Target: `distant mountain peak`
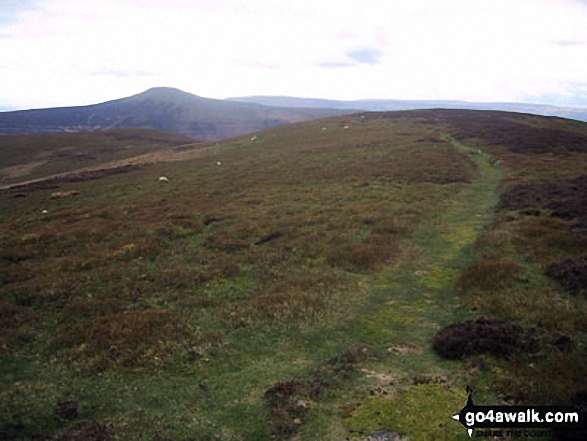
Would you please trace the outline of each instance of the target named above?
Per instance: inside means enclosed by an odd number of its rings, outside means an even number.
[[[351,112],[332,109],[301,109],[266,107],[257,104],[233,102],[202,97],[171,87],[154,87],[133,96],[87,106],[31,110],[18,112],[0,112],[0,134],[85,131],[91,131],[122,127],[149,128],[165,132],[176,133],[204,140],[218,140],[253,132],[280,125],[328,117]]]
[[[186,92],[176,88],[168,87],[153,87],[130,98],[147,98],[170,99],[184,98],[188,97],[195,98],[200,98],[199,96]]]

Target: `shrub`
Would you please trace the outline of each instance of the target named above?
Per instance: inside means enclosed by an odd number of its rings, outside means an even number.
[[[574,258],[552,263],[545,269],[545,274],[558,282],[569,292],[574,295],[582,294],[587,295],[587,255],[579,258]]]
[[[502,320],[490,320],[482,317],[474,321],[469,321],[454,323],[445,327],[438,331],[434,339],[433,348],[442,357],[450,359],[458,359],[469,356],[488,353],[499,356],[507,356],[523,348],[528,345],[526,333],[522,327]]]

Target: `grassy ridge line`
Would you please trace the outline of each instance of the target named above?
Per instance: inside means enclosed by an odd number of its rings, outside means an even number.
[[[436,329],[470,314],[462,310],[454,292],[454,286],[462,270],[466,268],[473,257],[471,248],[477,236],[492,221],[494,208],[498,200],[497,187],[501,177],[500,169],[492,165],[491,157],[451,138],[446,139],[462,152],[472,155],[477,166],[477,178],[462,190],[458,196],[448,201],[446,209],[423,224],[410,240],[409,249],[405,250],[410,256],[370,285],[371,296],[370,313],[362,314],[355,325],[356,331],[383,339],[394,348],[417,348],[412,352],[369,367],[369,372],[387,373],[393,376],[398,394],[391,399],[387,397],[368,397],[344,425],[364,435],[384,426],[408,434],[413,441],[432,439],[468,439],[461,426],[450,421],[448,411],[458,411],[466,399],[465,386],[471,379],[462,365],[441,360],[430,348]],[[430,384],[414,385],[412,380],[418,377],[432,379]],[[483,397],[492,393],[486,390],[480,390],[478,396]]]

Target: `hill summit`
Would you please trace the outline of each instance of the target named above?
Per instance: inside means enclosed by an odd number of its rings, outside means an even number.
[[[184,135],[205,140],[219,140],[289,123],[307,121],[351,112],[347,110],[330,109],[271,107],[257,104],[226,101],[200,97],[174,88],[156,87],[136,95],[93,105],[3,112],[0,113],[0,134],[79,132],[84,132],[125,127],[140,128],[147,128]]]

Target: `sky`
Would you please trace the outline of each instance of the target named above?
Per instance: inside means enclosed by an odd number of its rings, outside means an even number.
[[[92,104],[136,94],[153,87],[174,87],[203,97],[218,98],[257,95],[274,95],[348,100],[363,99],[433,99],[496,102],[524,102],[587,107],[587,0],[370,0],[347,2],[331,0],[0,0],[0,110],[7,110]]]

